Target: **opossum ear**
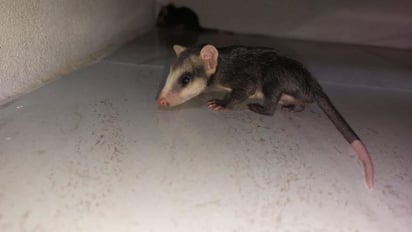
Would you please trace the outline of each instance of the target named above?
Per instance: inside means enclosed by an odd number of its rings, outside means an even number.
[[[205,45],[201,50],[200,55],[201,59],[205,66],[205,70],[208,75],[211,75],[215,73],[217,67],[218,57],[218,52],[216,48],[212,45]]]
[[[177,56],[179,56],[185,49],[186,51],[186,47],[179,45],[174,45],[173,48]]]

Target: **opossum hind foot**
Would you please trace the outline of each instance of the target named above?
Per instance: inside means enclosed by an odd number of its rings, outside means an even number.
[[[274,114],[275,108],[276,107],[266,106],[266,107],[260,104],[254,103],[252,104],[248,104],[249,111],[250,110],[256,113],[258,113],[263,115],[267,115],[270,116]]]
[[[305,107],[305,105],[303,104],[295,104],[297,105],[291,104],[293,105],[282,105],[281,107],[282,111],[287,112],[300,112],[304,111]]]

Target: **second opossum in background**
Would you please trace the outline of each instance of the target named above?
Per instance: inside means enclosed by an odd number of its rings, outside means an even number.
[[[305,103],[316,102],[344,137],[353,147],[364,167],[366,182],[369,188],[374,187],[374,172],[372,160],[366,148],[358,136],[333,105],[328,97],[322,89],[320,85],[307,69],[298,61],[278,54],[273,48],[234,46],[217,48],[212,45],[205,45],[187,48],[175,44],[174,49],[177,56],[175,63],[171,65],[169,74],[165,84],[157,100],[160,106],[167,107],[178,105],[200,94],[210,86],[216,86],[228,92],[223,99],[213,99],[208,102],[208,108],[215,110],[220,110],[230,108],[234,105],[241,103],[250,97],[257,96],[262,98],[262,104],[254,103],[247,105],[250,110],[263,115],[273,115],[278,103],[284,111],[303,111]]]
[[[198,15],[191,9],[187,7],[176,7],[173,3],[169,3],[171,4],[166,5],[161,8],[159,13],[157,19],[156,25],[159,27],[177,29],[182,29],[191,31],[202,32],[220,32],[216,29],[211,29],[202,27],[199,21]]]

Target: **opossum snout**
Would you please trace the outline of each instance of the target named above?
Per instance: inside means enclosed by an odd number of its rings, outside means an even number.
[[[159,106],[164,107],[169,107],[170,105],[170,103],[163,97],[159,97],[157,101]]]

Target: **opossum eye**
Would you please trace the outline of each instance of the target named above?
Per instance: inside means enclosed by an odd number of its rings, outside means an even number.
[[[180,77],[179,82],[182,86],[183,87],[184,87],[188,84],[189,84],[192,79],[192,75],[189,73],[185,73],[187,74],[184,74]]]

